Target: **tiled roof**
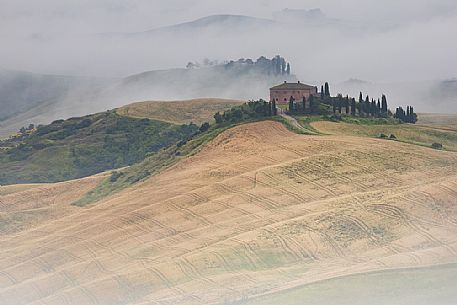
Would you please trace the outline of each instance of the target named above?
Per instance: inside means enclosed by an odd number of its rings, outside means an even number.
[[[296,83],[291,83],[283,82],[285,83],[270,88],[270,90],[305,90],[314,89],[315,87],[316,86],[312,86],[301,83],[300,82]]]

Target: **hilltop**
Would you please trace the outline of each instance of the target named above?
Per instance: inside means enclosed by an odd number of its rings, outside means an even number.
[[[291,288],[345,275],[380,270],[433,265],[457,261],[457,210],[450,199],[455,198],[457,154],[398,142],[350,136],[312,136],[293,134],[278,122],[264,121],[235,127],[222,132],[195,154],[143,181],[87,207],[79,208],[70,205],[83,191],[75,185],[90,187],[92,178],[52,185],[35,186],[25,190],[13,190],[2,196],[1,215],[8,225],[2,229],[0,261],[1,298],[6,305],[19,304],[58,303],[64,299],[90,304],[111,304],[119,301],[128,304],[163,303],[196,304],[254,301],[263,295],[287,297]],[[22,198],[38,198],[33,205]],[[299,289],[295,297],[304,298]],[[65,188],[65,198],[58,194]]]
[[[244,101],[212,98],[204,98],[202,99],[198,99],[182,101],[149,101],[133,103],[119,108],[115,111],[121,115],[139,118],[146,118],[164,121],[176,124],[188,124],[192,122],[197,124],[201,124],[205,122],[211,122],[215,113],[227,110],[234,106],[244,103]]]

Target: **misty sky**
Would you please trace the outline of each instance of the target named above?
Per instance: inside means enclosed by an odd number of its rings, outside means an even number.
[[[339,81],[351,78],[357,78],[379,82],[442,79],[457,77],[457,0],[389,0],[385,1],[371,0],[311,0],[307,1],[237,0],[52,0],[0,0],[0,68],[24,70],[40,73],[103,76],[123,76],[148,70],[183,67],[187,61],[194,61],[208,58],[221,60],[248,57],[283,55],[293,63],[296,73],[305,79]],[[102,44],[94,38],[97,33],[128,32],[140,32],[159,27],[188,21],[214,14],[236,14],[267,18],[272,18],[273,13],[285,8],[298,9],[320,8],[330,18],[338,19],[346,26],[357,28],[354,32],[347,30],[342,34],[336,29],[292,29],[283,33],[257,33],[251,37],[246,33],[242,38],[248,42],[239,44],[238,37],[211,38],[195,37],[196,45],[189,41],[168,41],[164,36],[160,40],[135,43]],[[314,43],[306,45],[296,39],[296,35],[310,37]],[[282,35],[280,43],[270,43],[271,35]]]

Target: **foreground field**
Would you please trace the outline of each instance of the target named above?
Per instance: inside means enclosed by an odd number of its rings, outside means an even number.
[[[291,291],[319,281],[368,272],[457,262],[457,154],[398,142],[349,136],[305,136],[291,133],[280,123],[267,121],[239,126],[222,133],[195,155],[137,186],[127,189],[88,208],[71,207],[70,203],[94,182],[88,178],[77,181],[65,191],[65,197],[55,197],[47,188],[35,187],[0,197],[0,215],[7,217],[18,200],[22,198],[24,211],[44,211],[23,225],[21,219],[11,220],[7,230],[3,230],[0,239],[0,298],[2,304],[138,304],[255,304],[260,300],[283,300],[285,304],[294,304],[288,295]],[[57,218],[54,212],[62,209]]]
[[[139,102],[127,105],[118,109],[117,112],[122,115],[140,118],[146,118],[159,120],[177,124],[187,124],[192,122],[198,124],[206,122],[211,122],[215,113],[218,112],[224,112],[232,107],[244,103],[244,101],[212,98],[203,98],[201,99],[197,99],[185,101],[153,101]]]
[[[457,295],[455,288],[457,284],[457,264],[452,264],[431,267],[398,269],[352,275],[332,279],[306,285],[257,298],[250,300],[237,302],[236,305],[274,305],[278,304],[299,305],[324,305],[328,304],[347,305],[428,305],[432,304],[441,305],[454,305]]]

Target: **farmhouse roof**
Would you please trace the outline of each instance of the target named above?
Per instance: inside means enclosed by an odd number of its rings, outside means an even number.
[[[270,90],[306,90],[313,89],[316,87],[297,82],[298,83],[293,83],[283,82],[285,83],[270,88]]]

